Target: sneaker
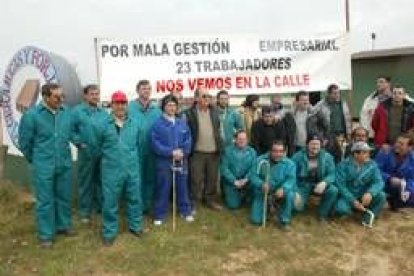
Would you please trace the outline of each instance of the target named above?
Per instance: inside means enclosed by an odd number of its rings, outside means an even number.
[[[191,215],[187,215],[189,216],[185,216],[184,219],[185,221],[189,223],[194,222],[194,217]]]
[[[67,237],[73,237],[77,235],[76,231],[72,229],[66,229],[62,230],[58,230],[57,233],[59,235],[61,235]]]
[[[162,220],[154,220],[154,222],[153,222],[155,226],[160,226],[164,223],[163,222]]]
[[[51,240],[39,240],[39,246],[42,248],[47,249],[52,247],[53,243]]]

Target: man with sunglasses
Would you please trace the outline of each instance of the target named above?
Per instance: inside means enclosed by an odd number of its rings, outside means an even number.
[[[339,198],[336,204],[335,209],[336,214],[343,216],[351,215],[355,211],[359,212],[363,214],[362,223],[369,224],[370,217],[366,210],[371,210],[377,218],[383,207],[385,202],[384,183],[382,179],[380,171],[376,163],[370,159],[370,151],[372,150],[366,142],[355,142],[351,148],[352,156],[344,160],[337,166],[336,173],[336,183],[339,193]]]
[[[66,107],[62,105],[62,88],[57,84],[46,84],[42,86],[42,95],[43,101],[25,112],[21,120],[19,128],[19,148],[33,169],[33,178],[36,201],[36,219],[38,238],[41,247],[47,248],[51,247],[56,234],[67,236],[72,236],[76,233],[72,230],[71,211],[72,185],[72,159],[69,145],[72,133],[71,113]]]
[[[218,211],[222,210],[222,206],[214,201],[217,192],[220,154],[223,146],[223,142],[220,133],[220,126],[219,111],[211,105],[212,97],[205,88],[197,88],[194,95],[196,102],[190,109],[186,110],[185,115],[191,132],[192,140],[192,153],[190,159],[191,199],[193,203],[193,213],[195,210],[195,204],[202,202],[208,208]]]

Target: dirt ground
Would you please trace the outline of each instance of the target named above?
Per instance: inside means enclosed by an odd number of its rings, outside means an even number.
[[[123,225],[120,234],[112,248],[102,248],[100,237],[100,224],[98,220],[90,227],[81,226],[75,214],[74,220],[78,235],[73,238],[58,238],[52,249],[48,250],[40,249],[37,244],[33,219],[33,204],[31,195],[15,187],[10,182],[0,183],[0,275],[140,275],[371,275],[375,276],[388,275],[414,275],[414,213],[412,209],[397,213],[393,213],[385,210],[372,229],[365,229],[360,225],[358,217],[343,219],[336,219],[327,225],[322,225],[315,219],[314,210],[295,216],[290,233],[281,232],[271,220],[266,229],[250,225],[247,219],[249,210],[243,209],[235,212],[227,211],[217,213],[201,209],[192,225],[178,220],[177,232],[171,233],[171,220],[161,227],[155,228],[147,218],[144,238],[138,239],[126,233]]]

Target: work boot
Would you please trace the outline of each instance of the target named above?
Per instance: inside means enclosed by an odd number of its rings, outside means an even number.
[[[143,231],[142,230],[136,231],[130,229],[129,231],[131,235],[132,234],[134,237],[138,238],[142,238],[143,234]]]
[[[75,230],[71,229],[65,229],[63,230],[59,230],[57,231],[57,235],[61,235],[67,237],[72,237],[77,236],[77,232]]]
[[[51,240],[39,240],[39,246],[44,249],[48,249],[52,247],[53,243]]]
[[[320,226],[325,226],[329,225],[329,220],[325,217],[320,217],[319,215],[318,219],[318,223],[319,221]]]
[[[289,224],[287,223],[281,223],[279,224],[278,225],[279,229],[284,232],[290,232],[291,230],[291,228]]]
[[[215,202],[208,202],[204,205],[208,208],[215,211],[222,211],[223,209],[223,207],[219,204]]]
[[[115,239],[104,239],[103,237],[102,242],[104,247],[111,247],[113,244]]]

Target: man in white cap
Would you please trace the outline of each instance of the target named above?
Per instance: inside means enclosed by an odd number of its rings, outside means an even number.
[[[337,166],[336,173],[336,183],[339,193],[339,198],[336,204],[335,211],[340,216],[350,215],[355,211],[363,213],[363,223],[368,224],[370,219],[367,209],[371,211],[377,217],[383,208],[385,202],[384,183],[382,179],[380,171],[376,163],[370,159],[370,151],[372,150],[366,142],[355,142],[351,148],[352,156],[344,160]]]

